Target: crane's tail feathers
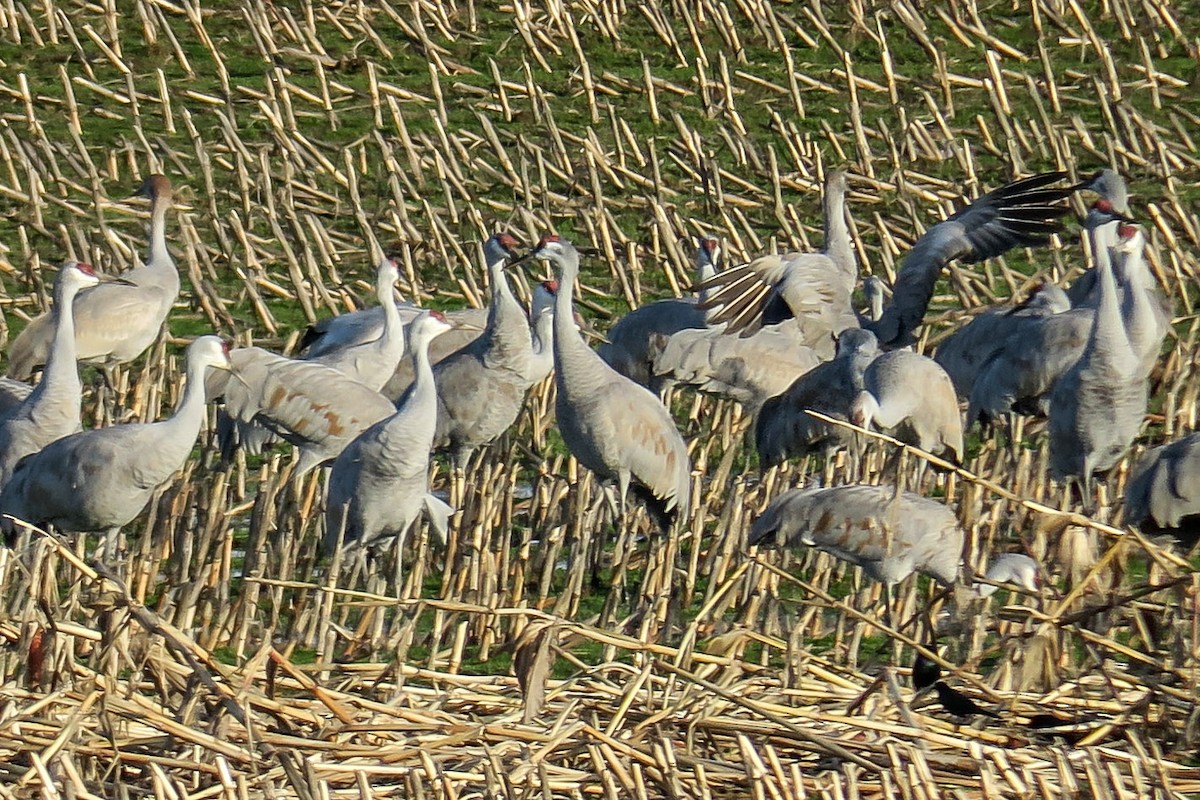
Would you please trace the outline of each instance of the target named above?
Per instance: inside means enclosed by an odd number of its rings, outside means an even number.
[[[661,531],[665,534],[669,534],[677,517],[678,509],[673,501],[657,497],[651,490],[639,484],[634,483],[630,487],[632,494],[643,502],[648,512]]]
[[[424,498],[424,508],[433,532],[442,546],[446,546],[448,542],[448,537],[450,520],[455,511],[449,504],[432,494],[428,492]]]

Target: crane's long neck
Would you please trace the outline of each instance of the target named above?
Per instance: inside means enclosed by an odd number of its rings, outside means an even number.
[[[566,253],[559,260],[560,272],[558,293],[555,300],[553,347],[558,391],[560,395],[588,393],[602,386],[605,366],[599,357],[584,341],[580,332],[575,326],[572,296],[573,288],[578,272],[578,254]]]
[[[51,391],[73,391],[77,397],[82,391],[76,360],[76,345],[73,301],[78,291],[77,287],[57,286],[55,293],[55,310],[56,318],[52,348],[48,357],[42,380],[34,390],[34,394],[38,396]]]
[[[380,341],[381,348],[393,356],[397,365],[402,358],[405,350],[405,332],[404,325],[392,294],[393,285],[389,275],[378,278],[377,295],[382,307],[384,316],[384,329]]]
[[[148,266],[164,268],[168,267],[174,272],[175,265],[167,247],[166,236],[166,221],[167,213],[172,204],[171,198],[155,195],[152,202],[148,256],[146,262]]]
[[[488,348],[499,362],[519,372],[524,371],[531,351],[530,333],[524,310],[512,291],[505,271],[503,258],[489,263],[489,274],[492,285],[492,290],[485,336],[488,342]]]
[[[1117,231],[1120,222],[1115,220],[1090,227],[1089,231],[1095,267],[1098,271],[1103,266],[1109,268],[1113,265],[1111,250],[1118,242]]]
[[[428,420],[428,424],[414,429],[427,429],[431,445],[433,440],[437,407],[437,396],[435,380],[429,355],[430,339],[424,335],[412,343],[412,358],[415,378],[412,388],[403,404],[403,409],[406,415],[416,415],[416,418]]]
[[[205,379],[207,364],[196,358],[188,358],[185,376],[186,382],[182,399],[171,417],[156,424],[169,433],[161,439],[162,449],[178,457],[179,464],[182,464],[194,445],[205,417],[206,400]]]
[[[1118,290],[1111,261],[1106,261],[1097,265],[1099,297],[1087,348],[1088,358],[1112,370],[1123,373],[1132,373],[1139,361],[1132,349],[1121,312]]]
[[[1158,297],[1142,249],[1136,248],[1122,255],[1118,260],[1128,284],[1124,287],[1122,302],[1123,320],[1130,345],[1142,361],[1143,372],[1152,367],[1169,326],[1169,318],[1161,311],[1161,307],[1156,308]]]
[[[826,186],[823,201],[825,236],[825,253],[838,264],[842,272],[852,283],[857,281],[858,265],[854,251],[846,216],[845,197],[846,191],[844,181],[836,179]]]
[[[702,243],[698,251],[696,270],[696,284],[701,286],[716,275],[716,267],[714,263],[712,254],[704,249],[704,244]],[[701,289],[699,293],[699,298],[701,302],[707,301],[710,294],[710,289]]]

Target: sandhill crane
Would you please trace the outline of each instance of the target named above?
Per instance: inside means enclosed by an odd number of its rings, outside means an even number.
[[[75,355],[74,298],[80,291],[98,285],[102,280],[89,264],[69,260],[58,272],[54,286],[54,306],[50,316],[54,321],[54,339],[41,380],[23,402],[0,418],[0,487],[8,481],[17,462],[29,454],[40,450],[51,442],[80,430],[81,426],[80,404],[82,391]]]
[[[1037,561],[1022,553],[1004,553],[992,559],[983,575],[986,579],[997,584],[1010,583],[1021,587],[1030,592],[1038,592],[1040,580],[1040,569]],[[996,592],[999,587],[988,583],[976,582],[974,588],[980,596],[986,598]]]
[[[852,401],[849,420],[858,426],[869,429],[873,424],[886,431],[891,431],[898,439],[935,455],[950,454],[951,460],[960,463],[963,455],[963,438],[962,423],[954,386],[945,371],[933,360],[910,351],[900,350],[886,353],[871,361],[863,373],[863,390]]]
[[[554,366],[553,339],[553,325],[555,300],[559,287],[556,280],[545,280],[534,287],[531,308],[531,355],[525,377],[527,385],[531,387],[540,383],[550,375]]]
[[[1051,314],[1033,314],[1013,323],[1001,348],[984,362],[971,389],[967,420],[969,425],[978,420],[986,424],[1013,411],[1044,415],[1048,413],[1050,393],[1057,380],[1076,363],[1084,351],[1094,320],[1094,308],[1085,307]],[[1124,219],[1105,202],[1097,201],[1091,206],[1083,224],[1086,231],[1094,239],[1096,232],[1113,222]],[[1101,263],[1111,265],[1106,257]]]
[[[326,351],[307,359],[336,369],[375,390],[380,390],[395,372],[405,352],[404,321],[393,299],[393,288],[399,276],[396,262],[385,255],[378,265],[376,275],[376,292],[383,319],[383,325],[377,338]]]
[[[889,585],[902,581],[915,571],[927,574],[948,586],[957,579],[963,548],[964,535],[952,510],[942,503],[891,487],[867,485],[843,485],[791,490],[774,499],[752,525],[748,545],[812,546],[858,566],[870,577]]]
[[[147,176],[137,194],[149,198],[151,203],[149,251],[145,264],[122,274],[122,283],[109,283],[91,288],[77,296],[74,306],[77,359],[86,363],[119,364],[134,360],[156,340],[180,289],[180,281],[176,266],[167,248],[165,232],[166,217],[173,204],[172,184],[164,175]],[[53,317],[47,313],[33,320],[14,341],[9,352],[8,376],[24,380],[48,358],[53,338]]]
[[[819,449],[828,455],[853,441],[853,432],[817,419],[805,412],[810,409],[843,420],[848,420],[852,402],[863,389],[863,374],[867,367],[879,355],[878,344],[873,334],[866,330],[851,328],[841,332],[837,341],[837,353],[832,361],[822,363],[799,378],[783,393],[766,401],[757,417],[755,432],[756,447],[764,469],[792,457],[801,457]]]
[[[667,338],[654,335],[650,350],[654,353],[654,371],[666,387],[681,384],[737,401],[754,412],[768,399],[781,393],[799,377],[820,364],[825,356],[833,353],[819,352],[803,343],[799,320],[792,319],[762,328],[746,338],[726,335],[719,329],[685,329]]]
[[[878,322],[865,325],[875,332],[882,346],[895,347],[911,343],[928,307],[936,282],[945,266],[953,260],[980,261],[999,255],[1016,246],[1031,246],[1045,243],[1060,227],[1057,219],[1068,212],[1068,206],[1063,202],[1077,187],[1051,187],[1064,178],[1066,173],[1053,172],[1033,176],[1010,183],[983,195],[965,208],[930,229],[916,241],[906,256],[893,286],[893,299]]]
[[[821,252],[776,254],[762,256],[744,265],[724,270],[698,287],[709,293],[700,306],[709,310],[708,321],[710,325],[726,323],[726,332],[750,335],[762,327],[795,317],[802,342],[812,347],[827,345],[837,333],[846,328],[859,326],[852,308],[851,297],[858,281],[858,266],[846,218],[846,174],[836,170],[826,176],[822,198],[825,226],[824,248]]]
[[[0,491],[0,514],[42,527],[51,526],[67,532],[113,531],[127,524],[143,510],[157,490],[182,468],[195,445],[205,414],[205,373],[210,369],[230,369],[229,347],[216,336],[200,336],[188,347],[186,355],[186,384],[182,400],[171,418],[154,423],[117,425],[74,433],[58,440],[19,462],[10,480]],[[11,531],[12,521],[5,519],[4,528]]]
[[[301,342],[301,359],[324,361],[342,349],[377,340],[383,333],[385,322],[385,305],[376,306],[322,320],[309,327]],[[431,363],[435,365],[449,355],[468,345],[479,337],[486,323],[488,309],[467,308],[444,313],[452,330],[437,339],[431,347],[430,354]],[[382,387],[381,392],[394,402],[401,396],[413,380],[409,359],[401,358],[395,372]],[[518,243],[510,234],[496,233],[483,242],[485,263],[513,255],[512,250]],[[391,298],[389,290],[389,302],[399,310],[401,320],[407,325],[423,310],[406,302],[397,306]]]
[[[1139,358],[1139,373],[1148,377],[1158,360],[1164,339],[1170,330],[1171,316],[1171,303],[1159,293],[1145,258],[1144,252],[1146,243],[1144,232],[1138,226],[1124,225],[1118,227],[1118,243],[1115,249],[1121,254],[1116,263],[1121,267],[1122,282],[1121,291],[1121,314],[1130,344]]]
[[[229,458],[235,448],[241,446],[240,433],[250,424],[258,425],[300,449],[293,471],[294,478],[332,460],[360,433],[374,423],[395,413],[395,405],[380,393],[332,368],[319,363],[290,359],[256,347],[247,347],[232,351],[233,376],[215,376],[210,382],[210,396],[225,398],[224,416],[218,416],[218,433],[224,458]]]
[[[651,342],[657,337],[668,337],[682,330],[707,328],[706,312],[698,307],[695,297],[663,299],[637,308],[617,321],[607,332],[607,340],[598,350],[601,357],[618,372],[657,393],[661,388],[661,380],[654,371],[654,349]],[[695,257],[697,284],[701,285],[715,275],[721,252],[720,241],[716,236],[704,236],[699,241]]]
[[[447,504],[430,494],[428,485],[430,456],[437,412],[437,397],[432,368],[428,356],[429,342],[451,328],[439,311],[425,311],[409,325],[410,348],[416,379],[393,414],[377,422],[357,436],[334,461],[329,475],[324,550],[331,554],[340,542],[358,541],[365,545],[385,536],[403,537],[422,509],[426,509],[435,530],[444,542],[452,509]]]
[[[1049,461],[1052,474],[1060,481],[1076,480],[1080,486],[1084,508],[1090,511],[1094,473],[1106,471],[1116,464],[1137,435],[1144,417],[1148,400],[1148,381],[1139,372],[1143,360],[1129,340],[1119,306],[1119,291],[1114,279],[1114,265],[1101,262],[1098,266],[1099,298],[1087,344],[1081,357],[1055,384],[1050,397],[1049,420]],[[1124,260],[1132,251],[1136,228],[1122,224],[1119,234],[1123,241],[1114,251],[1114,257]]]
[[[969,398],[977,378],[988,362],[1002,351],[1009,336],[1020,336],[1029,318],[1061,313],[1071,308],[1066,293],[1054,284],[1042,281],[1024,302],[1012,307],[992,307],[982,312],[939,344],[934,357],[951,378],[959,397]]]
[[[579,253],[570,243],[553,235],[544,237],[532,254],[534,258],[554,263],[560,272],[554,319],[554,341],[557,422],[565,444],[582,465],[593,471],[600,479],[617,481],[621,514],[624,518],[628,489],[643,499],[663,531],[669,530],[675,517],[686,517],[690,492],[690,461],[683,441],[668,411],[650,391],[613,370],[585,342],[574,324],[572,289],[579,270]]]
[[[1124,179],[1114,170],[1105,168],[1080,184],[1080,188],[1089,189],[1101,196],[1092,206],[1111,218],[1090,230],[1089,236],[1094,263],[1110,262],[1109,250],[1118,243],[1116,232],[1117,224],[1129,213],[1127,188]],[[1094,308],[1097,304],[1097,270],[1093,268],[1086,271],[1068,287],[1067,292],[1072,307],[1087,307]]]
[[[1200,433],[1194,433],[1178,440],[1149,450],[1141,457],[1126,486],[1124,505],[1126,522],[1137,525],[1144,531],[1151,534],[1167,533],[1172,535],[1189,551],[1200,539]]]
[[[512,247],[506,246],[502,252],[489,253],[488,269],[491,282],[491,295],[487,325],[482,336],[474,342],[442,360],[433,370],[437,391],[437,411],[434,449],[449,449],[457,472],[461,474],[474,450],[493,441],[507,430],[519,415],[528,386],[527,375],[532,348],[531,333],[525,312],[511,291],[504,269]]]

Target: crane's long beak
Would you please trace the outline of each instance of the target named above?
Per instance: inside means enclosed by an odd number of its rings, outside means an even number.
[[[95,273],[101,284],[102,283],[132,286],[138,285],[132,281],[116,276],[112,276],[104,274]]]

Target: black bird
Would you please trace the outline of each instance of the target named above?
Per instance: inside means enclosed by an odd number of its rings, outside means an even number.
[[[918,691],[926,689],[940,681],[941,675],[941,666],[920,652],[918,652],[911,668],[911,680],[914,689]],[[928,650],[936,653],[936,645],[926,645]]]
[[[997,719],[1001,718],[999,714],[983,708],[976,704],[971,698],[947,685],[945,682],[939,680],[933,685],[937,692],[939,701],[945,710],[955,716],[964,718],[982,714]]]

